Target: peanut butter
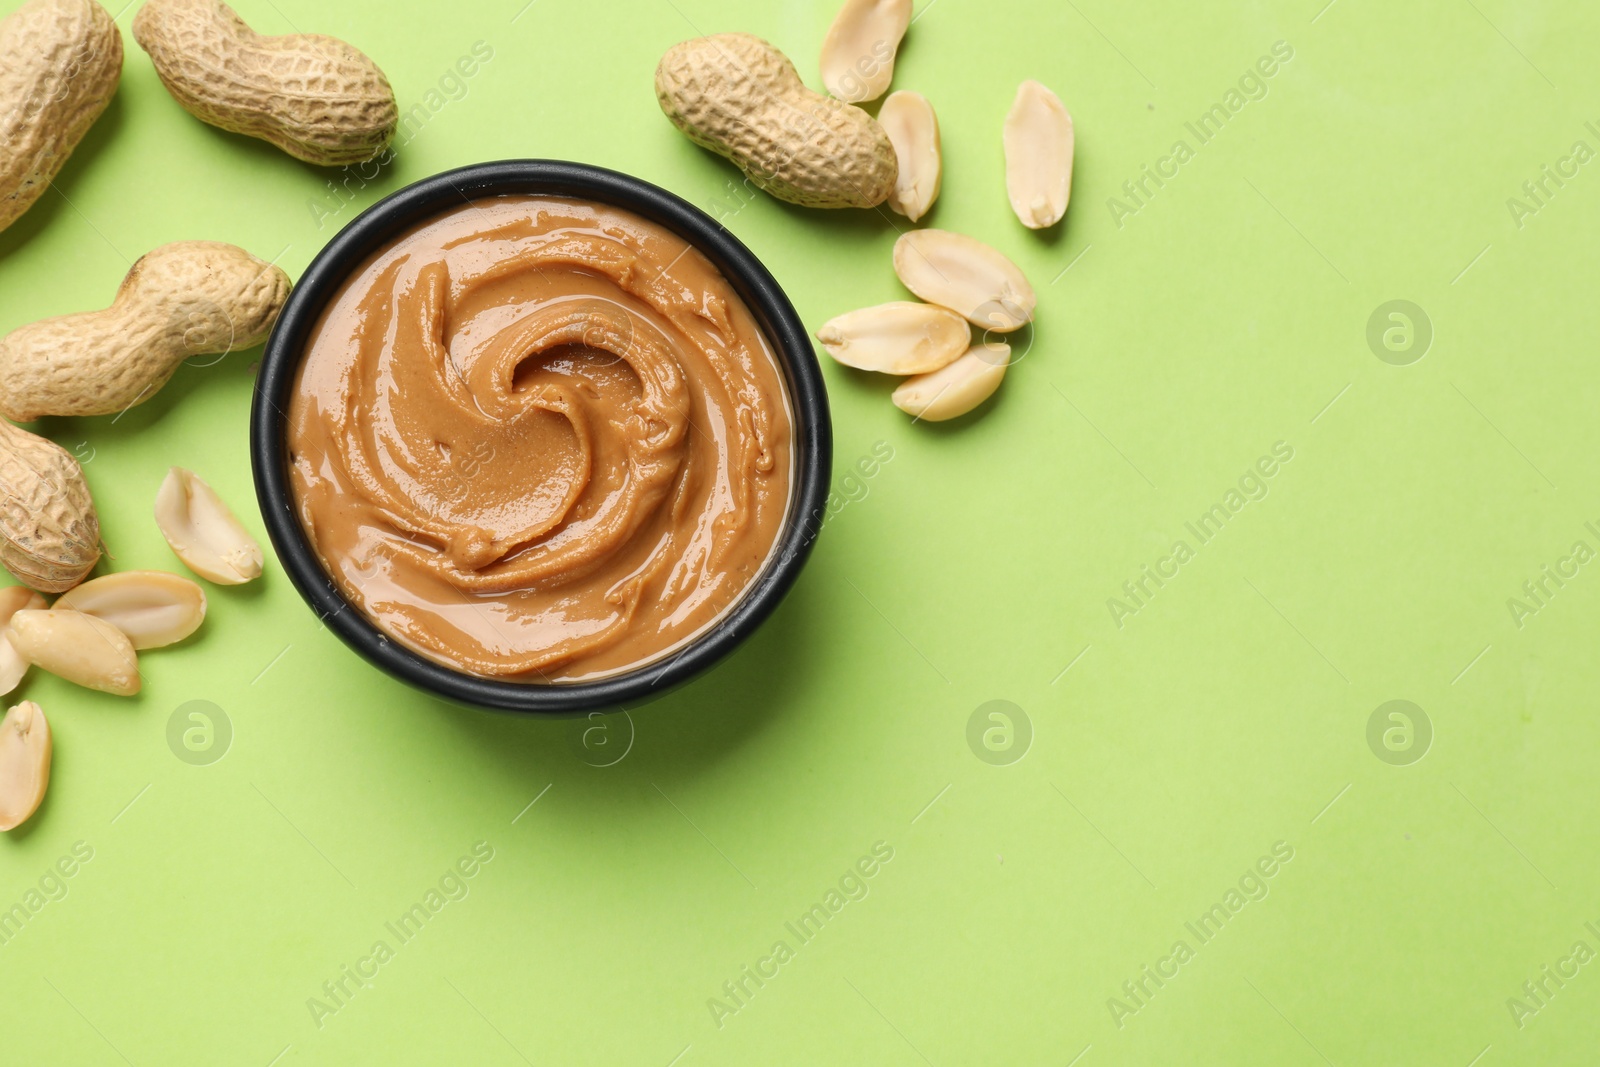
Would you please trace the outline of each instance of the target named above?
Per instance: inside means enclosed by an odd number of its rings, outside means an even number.
[[[291,480],[302,525],[341,592],[393,639],[447,666],[477,674],[533,683],[589,679],[647,663],[677,649],[737,603],[774,550],[789,501],[792,478],[792,421],[781,368],[749,310],[712,263],[675,234],[620,208],[559,198],[496,197],[463,204],[393,240],[350,278],[322,315],[303,361],[289,413]]]

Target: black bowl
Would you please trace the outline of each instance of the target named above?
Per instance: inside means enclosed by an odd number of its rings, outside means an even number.
[[[691,678],[726,656],[778,606],[807,560],[824,515],[832,457],[832,433],[824,383],[808,336],[791,302],[759,260],[720,224],[681,198],[638,178],[593,166],[553,160],[513,160],[471,166],[442,173],[395,192],[354,219],[314,259],[295,288],[266,345],[251,411],[251,446],[255,484],[269,537],[294,586],[326,625],[362,657],[398,679],[455,702],[506,711],[549,714],[573,713],[646,701]],[[296,511],[288,477],[287,411],[306,344],[321,314],[347,278],[367,258],[403,232],[467,200],[504,194],[557,195],[601,202],[629,210],[678,234],[704,254],[744,300],[774,349],[785,376],[792,408],[795,468],[789,508],[773,555],[742,598],[711,627],[666,659],[595,681],[543,684],[502,681],[453,670],[394,642],[339,592],[311,547]]]

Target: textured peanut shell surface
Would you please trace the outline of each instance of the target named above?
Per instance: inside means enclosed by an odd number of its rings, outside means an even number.
[[[42,195],[116,91],[123,61],[122,39],[107,10],[93,0],[32,0],[0,22],[0,230],[9,226]]]
[[[67,451],[50,441],[0,420],[0,561],[21,583],[43,592],[60,593],[79,583],[100,557],[100,533],[98,520],[81,467]]]
[[[362,52],[338,38],[312,34],[265,36],[255,32],[221,0],[147,0],[132,23],[134,37],[151,59],[164,86],[183,107],[200,120],[223,129],[268,141],[296,158],[324,166],[348,165],[371,159],[387,146],[399,123],[394,91],[380,68]]]
[[[23,326],[0,339],[0,414],[23,423],[47,415],[70,416],[116,413],[149,399],[171,376],[181,362],[191,356],[250,348],[264,340],[288,296],[290,282],[282,270],[231,244],[195,241],[160,246],[137,261],[124,279],[109,309],[55,317]]]
[[[755,186],[784,201],[817,208],[875,207],[893,192],[898,167],[894,149],[882,127],[861,109],[814,92],[804,85],[790,60],[766,41],[749,34],[731,33],[693,39],[676,45],[665,54],[656,72],[656,91],[662,111],[688,138],[737,164]]]

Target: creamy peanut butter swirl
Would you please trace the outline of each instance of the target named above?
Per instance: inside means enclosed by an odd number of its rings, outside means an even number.
[[[670,232],[618,208],[555,198],[506,197],[465,204],[394,241],[347,281],[318,324],[301,370],[290,412],[291,476],[303,525],[343,593],[391,636],[438,661],[475,673],[537,682],[591,677],[647,662],[679,646],[736,602],[771,552],[783,522],[791,484],[791,420],[778,363],[749,311],[712,264]]]

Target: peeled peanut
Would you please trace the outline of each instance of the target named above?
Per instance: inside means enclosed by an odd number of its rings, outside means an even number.
[[[47,606],[44,598],[34,591],[22,586],[13,586],[0,590],[0,696],[7,695],[19,685],[26,673],[28,663],[12,645],[5,628],[16,611],[26,609],[42,609]]]
[[[173,466],[159,489],[155,507],[156,522],[173,551],[191,570],[214,583],[226,585],[242,584],[262,574],[263,550],[227,506],[207,483],[186,469]]]
[[[112,624],[126,635],[136,651],[160,647],[184,640],[200,626],[205,616],[206,602],[203,590],[196,583],[174,574],[160,571],[128,571],[102,576],[78,586],[58,599],[53,606],[57,610],[70,610],[92,615]]]
[[[16,649],[26,660],[42,669],[79,685],[117,695],[132,695],[139,692],[141,683],[136,654],[129,638],[115,626],[97,617],[70,610],[39,610],[25,609],[14,613],[9,625],[9,637]]]
[[[1025,276],[1007,257],[991,247],[965,235],[934,229],[906,231],[896,242],[893,253],[894,270],[903,284],[923,300],[951,309],[978,326],[998,332],[1011,332],[1030,322],[1038,299]]]
[[[970,412],[990,397],[999,387],[1010,361],[1010,347],[1002,342],[974,346],[959,358],[939,370],[909,379],[893,392],[892,399],[896,406],[923,421],[935,422],[948,420]]]
[[[31,0],[0,22],[0,184],[0,231],[15,221],[43,194],[88,130],[106,107],[117,89],[123,59],[122,38],[109,13],[94,0]]]
[[[1074,133],[1072,119],[1057,95],[1036,80],[1022,82],[1005,122],[1003,139],[1007,164],[1007,189],[1013,210],[1026,226],[1036,229],[1051,227],[1064,216],[1069,202],[1074,149]]]
[[[882,203],[894,189],[897,167],[894,150],[882,128],[862,110],[807,89],[787,56],[762,39],[748,34],[730,33],[688,40],[669,49],[658,67],[655,82],[659,105],[670,121],[696,143],[734,162],[754,185],[785,201],[818,208],[872,207]]]
[[[0,420],[0,561],[21,583],[44,592],[63,592],[78,583],[100,558],[100,533],[98,519],[82,469],[74,457],[55,443]]]
[[[6,635],[0,638],[0,695],[8,695],[16,689],[26,675],[29,664],[16,650]]]
[[[382,152],[397,131],[398,110],[392,86],[374,62],[354,47],[334,37],[309,34],[266,36],[256,33],[220,0],[147,0],[132,23],[133,36],[151,59],[163,84],[180,105],[201,121],[223,129],[268,141],[295,157],[325,167],[365,162]]]
[[[892,80],[896,51],[910,24],[912,9],[912,0],[846,0],[823,42],[820,64],[823,83],[834,97],[854,104],[875,100],[886,91]]]
[[[828,321],[817,332],[817,337],[834,359],[846,366],[883,373],[910,375],[936,371],[964,353],[971,339],[968,321],[950,310],[930,304],[902,301],[855,310]]]
[[[30,818],[41,804],[48,787],[52,753],[52,741],[49,726],[38,704],[27,700],[12,707],[0,722],[0,831],[10,831]]]
[[[889,95],[880,108],[878,118],[894,146],[898,163],[898,174],[895,187],[887,202],[890,208],[914,222],[926,214],[939,194],[942,180],[942,165],[940,131],[934,110],[926,97],[912,91],[898,91]]]
[[[265,339],[288,295],[290,282],[282,270],[235,246],[218,242],[190,241],[161,246],[139,259],[126,275],[109,309],[48,318],[19,328],[0,339],[0,414],[24,423],[48,415],[98,415],[120,412],[149,398],[167,382],[181,362],[192,356],[252,347]]]

